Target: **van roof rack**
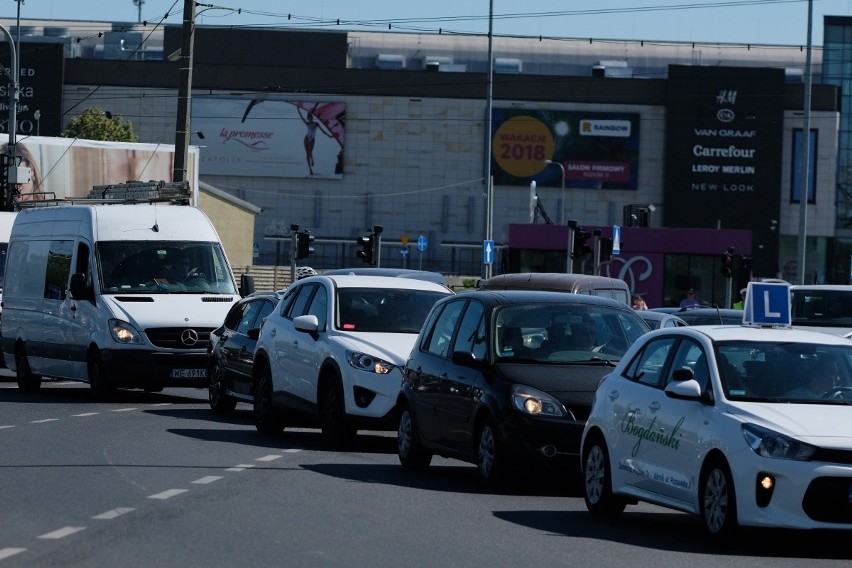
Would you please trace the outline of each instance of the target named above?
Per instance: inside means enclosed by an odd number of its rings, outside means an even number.
[[[99,200],[109,202],[137,202],[170,201],[183,204],[188,204],[191,196],[190,187],[188,181],[178,182],[154,181],[129,181],[124,183],[93,186],[86,200]]]
[[[55,192],[40,192],[41,197],[31,201],[23,201],[15,203],[16,210],[43,206],[75,204],[128,204],[137,203],[168,202],[179,205],[189,205],[191,201],[191,193],[189,181],[177,182],[151,181],[129,181],[124,183],[101,185],[94,186],[87,196],[77,197],[56,198]]]

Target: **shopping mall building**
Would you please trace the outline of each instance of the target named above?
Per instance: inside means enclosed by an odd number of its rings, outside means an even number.
[[[592,255],[574,260],[571,270],[621,276],[653,306],[672,305],[689,286],[705,301],[722,304],[729,285],[737,289],[751,278],[782,278],[792,282],[849,283],[852,270],[852,162],[852,84],[852,17],[825,17],[823,46],[813,47],[809,79],[806,46],[683,43],[579,38],[493,37],[493,67],[488,64],[488,40],[484,36],[196,26],[191,77],[191,144],[199,147],[199,179],[206,184],[258,207],[254,239],[256,265],[288,265],[291,260],[291,226],[298,225],[315,236],[313,256],[301,262],[319,269],[362,264],[355,238],[382,226],[381,266],[420,268],[461,275],[525,271],[567,271],[569,222],[605,238],[621,227],[612,261],[598,264]],[[181,26],[156,27],[152,24],[21,21],[21,105],[18,135],[59,136],[68,120],[95,106],[132,122],[140,142],[174,145],[179,103]],[[721,256],[730,249],[735,262],[731,281],[721,275]],[[805,266],[799,266],[799,234],[807,234]],[[806,216],[799,213],[804,180],[809,179]],[[494,241],[494,257],[484,253],[484,242]],[[809,124],[808,151],[803,153],[805,121]],[[16,21],[0,20],[17,37]]]

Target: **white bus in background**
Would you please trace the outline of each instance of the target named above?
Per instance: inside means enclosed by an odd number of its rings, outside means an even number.
[[[121,199],[122,190],[93,192],[87,199],[44,201],[18,211],[9,240],[3,316],[0,322],[4,363],[16,372],[20,390],[39,390],[43,376],[88,382],[98,395],[117,387],[158,391],[167,386],[206,387],[206,349],[210,331],[221,325],[230,307],[239,297],[236,282],[215,229],[202,210],[186,204],[189,200],[164,197],[175,184],[149,183],[158,189],[146,200],[146,184],[136,183],[134,199]]]

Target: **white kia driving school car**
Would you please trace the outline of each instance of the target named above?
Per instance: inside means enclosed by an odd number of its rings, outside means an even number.
[[[750,283],[743,326],[690,326],[653,331],[641,337],[599,386],[583,436],[581,452],[586,506],[595,516],[610,517],[620,514],[627,504],[643,501],[698,515],[710,536],[721,541],[731,537],[739,526],[778,527],[800,529],[852,529],[852,342],[843,337],[790,328],[789,290],[784,284]]]

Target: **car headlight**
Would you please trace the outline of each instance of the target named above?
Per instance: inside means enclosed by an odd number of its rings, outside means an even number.
[[[112,336],[115,341],[122,344],[142,344],[143,342],[140,333],[130,323],[115,319],[111,319],[109,323]]]
[[[768,429],[752,424],[743,424],[742,429],[746,442],[753,451],[759,455],[767,458],[786,459],[800,461],[809,461],[816,451],[816,447]]]
[[[394,366],[393,364],[368,354],[359,352],[347,352],[347,360],[351,366],[357,369],[380,374],[388,374],[393,370]]]
[[[514,385],[511,396],[512,405],[519,411],[523,413],[535,416],[547,416],[560,417],[565,415],[566,413],[560,401],[546,393],[525,385]]]

